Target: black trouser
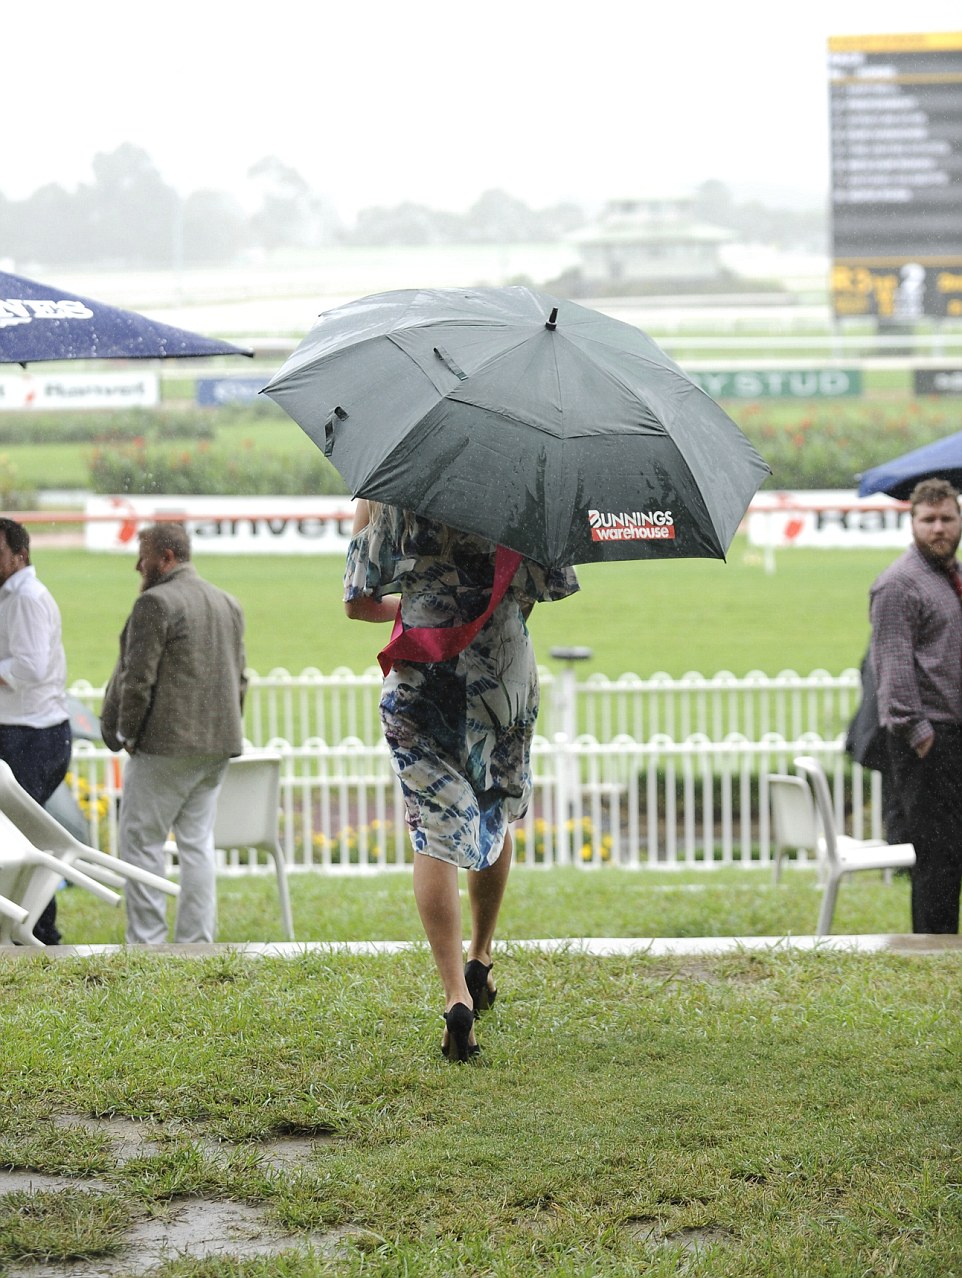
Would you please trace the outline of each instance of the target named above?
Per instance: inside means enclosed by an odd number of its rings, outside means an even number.
[[[0,758],[7,762],[19,784],[39,803],[43,806],[58,788],[69,769],[71,758],[72,736],[69,719],[60,724],[45,728],[34,728],[21,725],[0,725]],[[61,937],[56,925],[56,900],[52,897],[34,926],[33,935],[45,945],[57,944]]]
[[[888,743],[893,780],[904,818],[904,837],[915,846],[916,864],[912,872],[912,926],[915,933],[956,933],[959,929],[960,889],[962,885],[962,725],[936,723],[934,744],[923,759],[902,739],[889,732]]]

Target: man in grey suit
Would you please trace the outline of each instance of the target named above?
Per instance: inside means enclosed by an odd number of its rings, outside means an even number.
[[[176,943],[211,942],[216,933],[216,895],[213,836],[217,797],[230,758],[243,752],[242,709],[245,687],[244,614],[234,598],[202,579],[190,561],[190,539],[182,525],[165,521],[140,532],[137,570],[142,580],[141,591],[121,634],[119,659],[105,693],[101,727],[104,741],[113,750],[127,750],[119,826],[120,858],[158,874],[164,873],[166,842],[172,830],[177,844],[181,886],[174,937]],[[125,886],[128,943],[162,944],[167,938],[165,895],[132,881]]]

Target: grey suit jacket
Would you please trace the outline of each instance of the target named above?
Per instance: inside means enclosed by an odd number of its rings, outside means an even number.
[[[242,707],[246,687],[243,612],[234,598],[199,577],[193,565],[186,562],[138,596],[120,638],[120,656],[106,690],[101,721],[102,740],[114,751],[131,742],[135,752],[164,755],[239,755],[243,750]]]

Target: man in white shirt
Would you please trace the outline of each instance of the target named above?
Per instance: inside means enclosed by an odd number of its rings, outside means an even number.
[[[0,756],[10,767],[17,781],[38,803],[45,804],[63,780],[70,765],[72,740],[66,693],[66,660],[62,642],[60,612],[50,592],[41,584],[30,561],[29,533],[20,523],[8,518],[0,518]],[[57,944],[61,936],[55,925],[56,905],[52,899],[34,928],[34,935],[45,944]]]

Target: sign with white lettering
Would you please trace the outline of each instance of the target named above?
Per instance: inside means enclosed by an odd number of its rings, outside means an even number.
[[[828,40],[832,155],[833,247],[832,295],[836,316],[873,316],[896,323],[909,323],[925,316],[962,316],[962,32],[832,37]]]
[[[756,399],[778,397],[813,398],[835,398],[862,394],[862,370],[826,368],[819,369],[694,370],[685,370],[688,376],[714,399]]]
[[[146,525],[164,519],[181,519],[191,536],[194,553],[344,554],[350,540],[355,502],[349,497],[244,497],[98,496],[87,498],[85,547],[94,550],[136,553],[138,532]]]
[[[159,402],[159,382],[156,374],[140,372],[120,373],[35,374],[27,373],[20,377],[0,377],[0,410],[31,410],[123,408],[133,406],[155,407]]]
[[[914,391],[915,395],[953,395],[962,396],[962,368],[947,368],[939,369],[928,368],[924,369],[915,369],[913,373]]]
[[[196,384],[196,403],[204,407],[244,404],[250,404],[256,400],[260,391],[266,383],[266,378],[234,377],[198,378]]]
[[[793,546],[830,549],[905,548],[911,543],[911,519],[909,507],[882,494],[860,499],[854,490],[815,490],[807,491],[757,493],[752,501],[747,521],[748,538],[751,545],[776,549]]]

